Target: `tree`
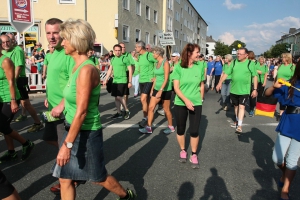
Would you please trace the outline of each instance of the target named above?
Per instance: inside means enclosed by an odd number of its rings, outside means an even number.
[[[220,41],[217,41],[215,45],[214,54],[215,55],[225,56],[227,54],[231,53],[229,50],[229,49],[228,45],[227,45]]]
[[[278,57],[283,53],[288,53],[288,49],[287,51],[286,46],[287,43],[283,43],[281,44],[277,44],[270,50],[271,52],[271,56],[274,57]]]
[[[235,48],[237,51],[239,48],[246,47],[246,44],[240,41],[241,40],[237,40],[233,42],[229,47],[230,54],[231,53],[233,48]],[[240,46],[242,47],[239,47]]]

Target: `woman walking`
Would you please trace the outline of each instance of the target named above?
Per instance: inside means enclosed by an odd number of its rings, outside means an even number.
[[[199,140],[199,132],[198,132],[200,124],[202,111],[202,100],[200,90],[201,83],[204,79],[205,68],[197,64],[198,58],[200,55],[200,48],[197,44],[193,44],[189,43],[184,48],[182,52],[180,65],[176,66],[172,74],[172,77],[174,85],[174,89],[176,93],[174,110],[177,127],[177,139],[179,146],[181,150],[180,155],[180,162],[186,162],[188,154],[187,153],[187,149],[185,145],[185,138],[186,122],[189,115],[189,123],[190,141],[191,149],[192,153],[189,160],[192,164],[192,168],[199,168],[197,153]]]
[[[172,123],[172,115],[170,109],[170,101],[172,94],[172,84],[170,78],[169,79],[170,73],[170,69],[169,62],[165,59],[163,57],[164,53],[164,49],[160,47],[154,47],[153,49],[152,47],[153,56],[157,61],[156,68],[155,66],[154,73],[155,75],[153,84],[150,95],[151,97],[148,110],[148,117],[147,126],[144,128],[138,130],[142,133],[146,133],[151,134],[152,130],[151,126],[153,121],[154,111],[155,108],[157,104],[161,101],[162,101],[162,106],[164,110],[164,112],[168,122],[168,126],[164,131],[165,134],[169,134],[175,132],[175,130]]]
[[[282,115],[281,119],[276,129],[278,133],[272,157],[274,162],[282,171],[282,175],[278,181],[278,185],[281,189],[281,200],[286,200],[290,199],[289,194],[289,190],[292,182],[295,176],[297,168],[297,162],[300,156],[300,131],[299,127],[300,117],[300,92],[291,87],[290,88],[281,84],[277,80],[272,87],[268,88],[265,92],[265,96],[270,96],[273,94],[276,99],[277,97],[282,106],[286,106],[286,108]],[[295,72],[289,81],[291,85],[300,88],[300,62],[298,62],[296,66]]]
[[[226,111],[228,110],[228,106],[230,103],[230,90],[231,76],[230,74],[222,84],[221,94],[222,98],[222,106],[224,111]],[[229,67],[231,62],[233,58],[232,55],[228,54],[226,55],[225,56],[225,61],[223,66],[221,79],[224,73],[225,69]]]
[[[89,23],[83,20],[66,20],[61,26],[61,30],[60,34],[63,39],[62,44],[65,50],[65,53],[73,57],[75,65],[70,75],[69,81],[66,86],[63,92],[65,101],[66,117],[66,131],[63,136],[60,148],[53,171],[53,176],[59,178],[61,186],[61,196],[62,200],[72,200],[76,198],[75,183],[73,182],[91,181],[98,185],[102,186],[118,195],[122,199],[134,199],[135,196],[131,190],[125,190],[114,177],[108,175],[105,167],[103,151],[103,139],[102,126],[100,120],[100,115],[98,108],[101,83],[100,85],[99,73],[93,62],[87,57],[87,51],[93,47],[96,35]],[[89,197],[81,197],[84,199]]]

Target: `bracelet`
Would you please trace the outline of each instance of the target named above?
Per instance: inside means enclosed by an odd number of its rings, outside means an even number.
[[[160,91],[163,91],[163,88],[161,88]]]
[[[252,90],[256,90],[258,89],[254,89]]]
[[[15,102],[16,98],[11,98],[11,102],[12,101],[14,100]]]
[[[130,83],[132,82],[127,82]]]

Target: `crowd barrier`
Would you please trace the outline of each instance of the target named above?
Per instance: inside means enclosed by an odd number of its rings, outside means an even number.
[[[39,74],[37,70],[37,66],[33,65],[26,65],[26,75],[28,79],[28,84],[30,91],[42,91],[42,92],[46,91],[46,79],[45,81],[42,77],[42,74]]]
[[[100,67],[100,81],[102,85],[103,83],[103,82],[105,79],[107,74],[108,68],[108,66],[107,65],[103,65],[101,66]]]

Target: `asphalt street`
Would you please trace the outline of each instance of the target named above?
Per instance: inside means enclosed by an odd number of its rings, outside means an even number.
[[[275,118],[257,116],[250,118],[246,112],[242,134],[236,134],[234,129],[229,126],[234,115],[233,108],[226,112],[221,109],[220,102],[220,95],[210,90],[205,97],[201,122],[199,131],[201,138],[199,146],[199,155],[200,169],[192,169],[189,163],[182,164],[178,162],[180,150],[176,140],[176,134],[166,135],[162,132],[167,125],[165,118],[156,114],[154,124],[154,132],[150,135],[144,135],[139,133],[137,124],[142,118],[140,99],[129,96],[129,107],[131,115],[130,120],[117,119],[113,120],[109,118],[116,112],[114,99],[102,88],[99,106],[104,135],[104,149],[106,165],[108,172],[117,178],[124,187],[135,190],[140,200],[205,200],[209,199],[218,200],[224,199],[245,200],[275,200],[280,198],[276,183],[280,176],[280,171],[274,164],[272,160],[272,153],[276,136],[275,130],[277,123]],[[35,147],[29,159],[24,162],[18,160],[7,163],[0,164],[2,170],[20,193],[22,199],[46,200],[61,199],[49,191],[50,187],[58,182],[51,175],[50,170],[55,161],[57,149],[47,144],[41,140],[43,132],[27,133],[26,129],[34,122],[29,117],[25,122],[12,122],[12,127],[20,132],[22,136],[35,142]],[[92,200],[108,200],[114,199],[118,197],[99,186],[89,182],[77,188],[77,199]],[[290,194],[293,200],[300,200],[300,170],[298,170],[292,185]],[[39,113],[45,109],[43,105],[44,95],[35,95],[31,102]],[[0,137],[0,156],[6,151],[6,145],[3,137]],[[21,156],[21,145],[15,142],[16,148]],[[187,130],[186,144],[189,144],[189,135]]]

